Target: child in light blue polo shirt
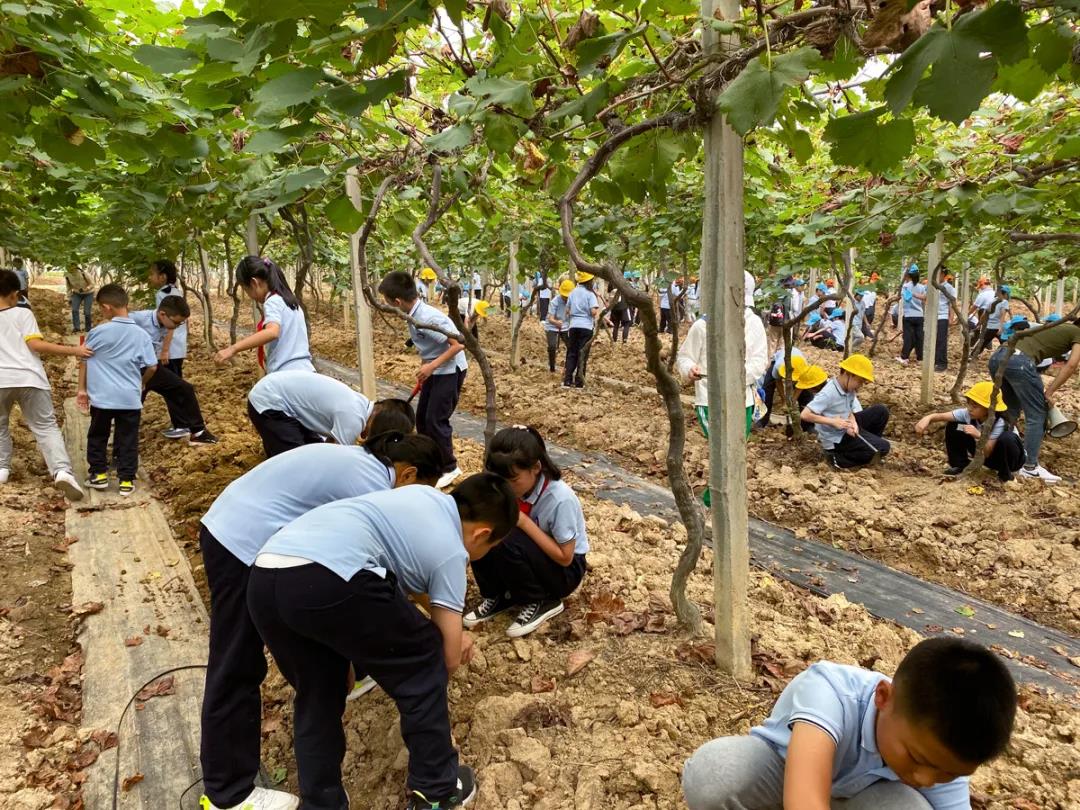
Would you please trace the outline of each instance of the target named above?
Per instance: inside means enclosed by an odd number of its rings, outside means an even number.
[[[569,294],[566,308],[568,317],[567,350],[563,381],[563,387],[583,388],[589,350],[593,336],[595,318],[599,310],[599,301],[592,288],[594,276],[587,273],[578,273],[576,277],[578,284]]]
[[[568,326],[569,316],[567,312],[568,298],[576,285],[567,278],[559,286],[558,293],[553,299],[543,323],[547,344],[549,371],[555,374],[559,340],[566,343],[568,339]]]
[[[486,469],[506,478],[518,499],[520,513],[516,527],[502,544],[472,566],[482,599],[481,603],[464,617],[464,625],[470,628],[512,608],[518,608],[517,618],[508,628],[507,635],[512,638],[524,636],[564,610],[563,600],[578,588],[584,576],[589,545],[582,505],[574,492],[561,478],[561,472],[548,455],[543,439],[533,427],[516,426],[499,431],[492,439],[485,460]]]
[[[881,436],[888,424],[889,412],[887,406],[878,403],[864,410],[856,394],[865,383],[874,381],[873,366],[868,357],[860,354],[852,354],[840,363],[840,373],[826,384],[802,412],[801,419],[816,425],[816,434],[833,466],[843,469],[866,465],[876,457],[884,457],[890,450],[891,444]]]
[[[1017,703],[1016,685],[1003,663],[993,652],[966,640],[942,637],[926,640],[915,646],[900,663],[893,680],[870,670],[828,662],[815,663],[786,686],[766,721],[752,729],[749,736],[718,738],[700,747],[684,765],[683,791],[690,810],[717,810],[734,807],[766,810],[795,807],[828,810],[832,799],[844,799],[851,810],[970,810],[969,776],[982,765],[1003,753],[1011,735]]]
[[[188,327],[186,321],[163,335],[162,345],[158,348],[160,365],[165,366],[179,377],[183,378],[183,366],[187,351]],[[155,308],[159,308],[163,299],[167,297],[184,297],[182,291],[177,285],[177,269],[170,259],[158,259],[151,264],[149,270],[149,281],[158,288],[155,292]]]
[[[301,796],[316,797],[324,808],[344,808],[348,802],[340,773],[346,740],[341,721],[346,699],[345,679],[351,662],[369,674],[395,702],[401,716],[401,733],[409,754],[407,785],[410,809],[455,808],[470,802],[476,789],[473,772],[460,764],[452,742],[447,693],[449,674],[472,657],[473,642],[462,626],[468,562],[485,556],[513,528],[518,514],[516,498],[505,480],[488,472],[468,477],[448,496],[431,487],[413,486],[337,501],[312,510],[272,536],[256,559],[248,585],[248,607],[254,623],[283,674],[296,691],[295,726],[306,731],[296,737],[295,752]],[[407,599],[407,594],[425,594],[430,607],[430,620]]]
[[[143,387],[157,370],[157,358],[150,336],[128,316],[128,295],[120,285],[107,284],[98,291],[96,300],[106,321],[89,331],[84,344],[95,353],[80,364],[77,405],[92,416],[87,438],[88,486],[100,490],[107,489],[109,483],[107,450],[110,434],[113,434],[113,454],[119,478],[119,490],[122,495],[132,494],[138,465],[138,447]]]

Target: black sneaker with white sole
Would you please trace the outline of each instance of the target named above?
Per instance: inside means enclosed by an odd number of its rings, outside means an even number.
[[[471,767],[461,764],[458,771],[458,777],[456,789],[451,796],[435,799],[427,797],[415,790],[410,793],[406,810],[450,810],[468,805],[475,797],[477,790],[475,775]]]
[[[489,620],[500,614],[509,610],[514,606],[506,597],[501,596],[494,598],[485,598],[472,610],[463,615],[463,624],[465,628],[470,629],[479,624]]]
[[[204,429],[196,433],[191,434],[189,441],[192,444],[205,444],[209,445],[218,443],[217,437],[205,429]]]
[[[563,612],[564,606],[562,601],[550,601],[546,602],[536,602],[525,605],[521,608],[517,618],[507,629],[507,636],[514,638],[522,637],[532,632],[547,620]]]

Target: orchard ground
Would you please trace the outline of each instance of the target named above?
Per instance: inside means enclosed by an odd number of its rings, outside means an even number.
[[[465,761],[476,766],[483,782],[478,808],[680,808],[679,771],[684,758],[707,738],[744,731],[764,717],[786,681],[815,659],[824,658],[891,671],[919,636],[868,614],[839,595],[822,600],[759,571],[751,576],[755,677],[743,684],[716,673],[707,641],[688,638],[676,628],[666,593],[684,531],[593,498],[571,472],[569,481],[580,488],[594,550],[586,580],[564,614],[528,638],[510,642],[497,624],[478,633],[478,659],[450,685],[454,731]],[[889,401],[898,419],[891,433],[903,437],[885,467],[842,478],[785,443],[779,429],[751,440],[749,454],[753,513],[952,585],[965,579],[980,595],[1049,623],[1068,604],[1048,601],[1046,584],[1075,570],[1075,495],[1072,488],[1005,488],[983,481],[984,496],[968,495],[966,485],[940,485],[941,451],[910,433],[916,412],[916,372],[884,363],[866,401]],[[45,469],[25,429],[17,428],[16,479],[1,491],[5,517],[32,509],[49,517],[2,544],[6,616],[0,622],[4,761],[14,763],[0,790],[0,807],[67,807],[79,778],[79,756],[92,757],[97,743],[77,739],[78,679],[63,675],[80,663],[71,630],[70,583],[63,561],[62,502],[39,486]],[[200,585],[205,588],[196,539],[198,519],[224,486],[260,460],[259,442],[245,415],[245,394],[257,377],[249,355],[224,368],[214,366],[193,318],[186,375],[197,387],[208,423],[222,441],[216,447],[185,447],[159,437],[168,417],[158,397],[148,399],[142,434],[142,470],[157,496],[166,504]],[[538,326],[530,321],[522,333],[523,369],[510,373],[506,362],[507,326],[495,316],[482,325],[500,386],[500,419],[532,423],[559,443],[603,451],[630,467],[660,477],[665,428],[656,401],[610,391],[564,392],[547,370]],[[1063,810],[1080,802],[1079,720],[1074,702],[1024,688],[1016,735],[1007,755],[975,777],[976,807]],[[381,809],[401,806],[405,759],[393,704],[378,690],[347,709],[346,777],[354,805]],[[274,670],[265,687],[264,760],[269,773],[295,788],[291,741],[291,692]],[[626,347],[597,340],[590,371],[648,385],[637,334]],[[409,384],[416,359],[404,346],[404,325],[376,321],[379,376]],[[324,318],[314,318],[314,350],[341,362],[354,363],[352,333]],[[49,338],[68,331],[63,299],[43,291],[35,297],[35,309]],[[707,551],[690,583],[691,597],[710,612],[711,559]],[[693,433],[688,451],[697,482],[704,485],[705,444]],[[467,381],[462,407],[479,412],[483,388],[476,372]],[[483,450],[472,442],[458,442],[463,469],[479,470]],[[1053,470],[1076,476],[1065,460],[1066,445],[1056,445],[1046,462]],[[58,363],[49,364],[58,402],[66,395]],[[39,707],[57,693],[67,700],[63,713]],[[1076,632],[1076,602],[1061,627]],[[1036,558],[1016,541],[1021,538],[1046,552]]]

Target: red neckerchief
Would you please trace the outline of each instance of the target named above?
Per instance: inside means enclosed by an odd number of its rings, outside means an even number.
[[[530,517],[531,511],[535,503],[531,503],[524,499],[520,499],[518,504],[520,513]],[[546,490],[550,482],[545,476],[543,485],[535,500],[538,502]]]
[[[257,347],[257,357],[259,365],[265,371],[265,343]],[[258,323],[256,327],[256,332],[263,330],[265,323],[265,313],[262,318]],[[266,297],[268,298],[277,293],[271,293]],[[265,298],[263,304],[265,305]]]

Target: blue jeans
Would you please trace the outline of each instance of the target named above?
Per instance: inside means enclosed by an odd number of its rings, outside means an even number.
[[[80,304],[83,312],[83,320],[86,328],[82,331],[89,331],[91,327],[91,315],[94,296],[93,292],[88,293],[72,293],[70,296],[70,302],[73,330],[76,332],[80,331],[79,312]]]
[[[1015,352],[1006,365],[1003,377],[1001,392],[1008,409],[1009,420],[1015,424],[1021,411],[1025,419],[1024,441],[1027,465],[1036,466],[1045,431],[1048,409],[1042,380],[1032,359],[1020,352]],[[996,375],[1007,348],[1002,346],[989,359],[989,369],[992,375]]]

